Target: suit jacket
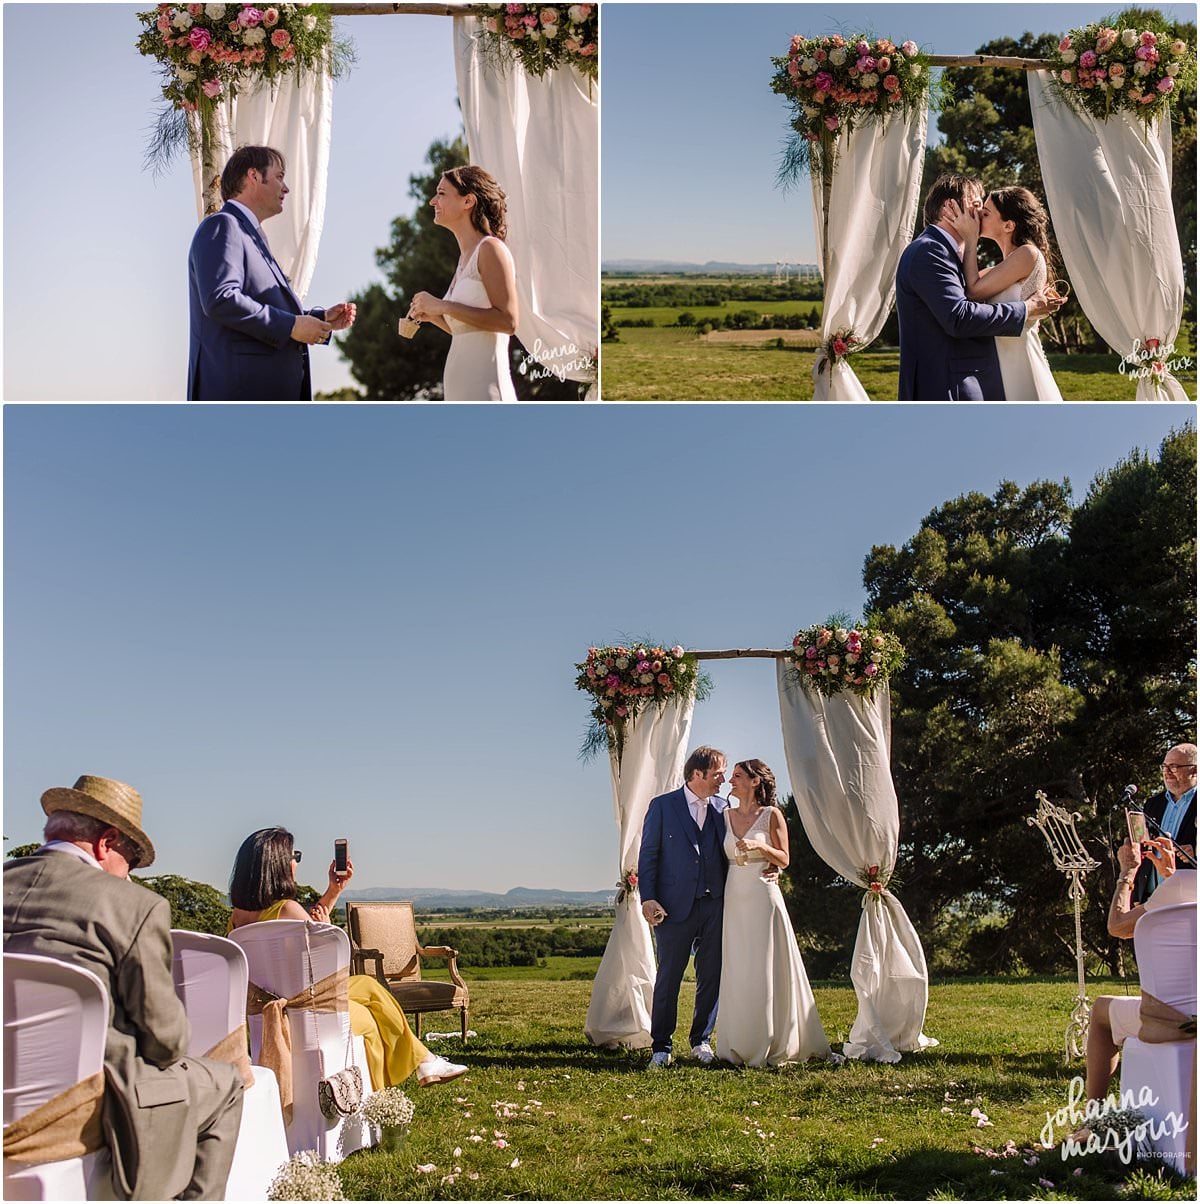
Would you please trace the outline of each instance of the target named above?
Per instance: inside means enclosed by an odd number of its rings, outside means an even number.
[[[189,400],[312,400],[308,346],[289,337],[297,315],[308,313],[323,320],[325,309],[304,310],[254,222],[237,205],[227,202],[222,210],[202,220],[193,237],[189,253],[189,296],[190,330],[188,376]]]
[[[638,866],[639,892],[643,900],[656,900],[662,905],[671,921],[683,921],[690,912],[697,894],[701,862],[697,830],[682,788],[651,800],[643,826]],[[711,806],[705,823],[715,825],[718,847],[720,890],[713,893],[722,896],[727,862],[720,848],[725,836],[725,817]]]
[[[1143,859],[1133,883],[1132,904],[1144,903],[1153,892],[1153,865],[1148,859]],[[1177,844],[1196,847],[1196,804],[1194,795],[1193,800],[1185,812],[1177,834],[1174,838]],[[1148,799],[1143,809],[1144,813],[1160,825],[1167,805],[1167,794],[1165,789]],[[1151,836],[1157,835],[1156,829],[1150,824]]]
[[[152,891],[94,868],[69,853],[48,850],[4,864],[4,949],[8,952],[47,956],[92,970],[108,988],[110,1020],[105,1052],[104,1128],[113,1159],[113,1178],[119,1197],[135,1199],[172,1199],[189,1184],[196,1158],[196,1120],[189,1116],[189,1091],[185,1055],[190,1033],[188,1021],[173,986],[169,903]]]
[[[1025,302],[978,303],[967,300],[964,270],[952,248],[935,227],[928,227],[902,252],[896,279],[896,300],[900,337],[899,400],[1006,400],[994,339],[995,335],[1020,336],[1026,316]]]

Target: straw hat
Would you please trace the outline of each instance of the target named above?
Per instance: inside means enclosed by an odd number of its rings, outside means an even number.
[[[47,816],[60,811],[68,811],[93,817],[117,829],[137,846],[140,856],[138,868],[143,868],[153,863],[155,852],[152,843],[142,830],[142,799],[138,791],[123,782],[107,778],[84,775],[79,777],[73,788],[52,788],[44,792],[40,801]]]

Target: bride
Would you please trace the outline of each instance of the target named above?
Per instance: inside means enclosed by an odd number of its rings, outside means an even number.
[[[435,224],[448,228],[454,235],[461,251],[458,266],[444,299],[424,291],[415,294],[408,315],[419,322],[429,321],[453,336],[444,371],[443,394],[446,401],[517,401],[509,364],[508,344],[519,316],[513,259],[504,240],[506,233],[505,194],[495,179],[481,167],[469,165],[445,171],[431,200]]]
[[[965,244],[963,263],[967,295],[973,301],[997,302],[1027,300],[1045,288],[1052,259],[1048,235],[1049,219],[1045,209],[1031,190],[1015,185],[991,192],[978,213],[966,212],[951,203],[948,215],[955,230]],[[1006,400],[1059,401],[1063,400],[1041,345],[1037,322],[1028,324],[1019,336],[995,337]],[[981,236],[996,242],[1004,258],[998,265],[979,271],[977,259],[977,242]]]
[[[738,808],[725,810],[726,830],[724,850],[729,861],[723,910],[722,959],[716,1047],[717,1056],[734,1064],[759,1067],[831,1056],[778,882],[760,877],[764,860],[782,869],[789,864],[788,839],[785,819],[775,800],[775,781],[771,770],[759,759],[737,762],[730,779],[731,793],[738,801]]]

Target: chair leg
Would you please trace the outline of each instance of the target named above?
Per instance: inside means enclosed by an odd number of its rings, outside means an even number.
[[[421,1013],[419,1012],[414,1013],[415,1025],[415,1035],[419,1041],[421,1037]]]
[[[468,1029],[468,1009],[464,1006],[461,1010],[461,1034],[463,1043],[466,1044],[468,1039],[467,1035]]]

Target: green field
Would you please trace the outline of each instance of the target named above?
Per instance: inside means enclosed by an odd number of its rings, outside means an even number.
[[[807,315],[815,308],[819,314],[823,308],[823,302],[810,300],[756,301],[728,301],[720,305],[683,305],[638,307],[614,304],[610,306],[613,322],[618,325],[625,319],[643,320],[650,319],[659,327],[674,327],[680,314],[687,312],[693,315],[698,323],[716,318],[723,318],[728,314],[749,310],[757,315],[774,314],[792,315],[796,314]]]
[[[645,329],[621,329],[619,342],[601,345],[601,395],[606,400],[812,400],[813,350],[705,343],[694,332],[679,328]],[[1052,355],[1047,356],[1065,400],[1134,400],[1135,382],[1116,372],[1116,355]],[[853,367],[869,396],[876,400],[895,400],[898,390],[899,350],[868,351],[853,357]],[[1196,399],[1195,373],[1181,380],[1190,398]]]
[[[1062,1065],[1061,1038],[1076,989],[1072,978],[934,983],[924,1030],[942,1044],[894,1065],[855,1063],[744,1071],[683,1061],[665,1072],[647,1072],[648,1052],[595,1050],[583,1036],[590,982],[489,981],[471,981],[473,1037],[464,1049],[457,1038],[432,1043],[442,1053],[470,1064],[470,1074],[448,1086],[412,1091],[418,1111],[403,1153],[356,1153],[339,1166],[345,1195],[358,1199],[1041,1199],[1195,1198],[1195,1191],[1153,1168],[1132,1170],[1110,1154],[1063,1160],[1037,1145],[1048,1114],[1066,1106],[1071,1079],[1082,1067]],[[826,1030],[835,1047],[847,1036],[857,1005],[847,984],[815,984],[815,996]],[[684,988],[676,1045],[685,1042],[691,990]],[[1091,983],[1091,994],[1124,989],[1124,984]],[[984,1113],[990,1124],[981,1128],[971,1109]]]

